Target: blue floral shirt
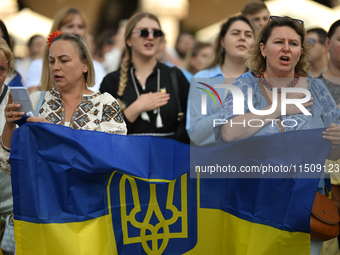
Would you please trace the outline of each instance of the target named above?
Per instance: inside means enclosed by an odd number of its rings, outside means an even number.
[[[314,99],[311,108],[311,115],[306,115],[302,114],[281,116],[280,119],[284,123],[286,131],[300,130],[322,128],[326,128],[332,123],[340,124],[340,111],[333,98],[323,82],[321,80],[308,77],[308,89]],[[258,110],[268,106],[268,104],[263,94],[257,79],[249,73],[245,73],[235,80],[233,84],[242,90],[244,97],[244,112],[246,113],[250,112],[248,105],[248,87],[252,88],[252,99],[254,108]],[[223,103],[223,106],[219,114],[219,119],[231,120],[235,115],[233,113],[233,95],[229,92]],[[277,121],[273,121],[258,131],[255,135],[261,135],[279,132]]]
[[[326,128],[332,123],[340,124],[340,111],[329,91],[321,80],[308,77],[308,89],[314,99],[311,108],[311,115],[300,114],[283,116],[280,117],[282,124],[284,120],[286,120],[285,125],[290,127],[285,127],[286,131],[300,130],[322,128]],[[248,87],[252,88],[252,99],[254,108],[258,110],[268,106],[268,104],[263,94],[257,79],[250,73],[245,73],[235,80],[233,84],[242,90],[244,97],[244,112],[246,113],[250,112],[248,105]],[[233,113],[233,97],[230,90],[223,103],[222,109],[220,110],[219,117],[220,119],[231,120],[235,115]],[[258,131],[254,136],[280,132],[277,121],[273,121]],[[318,192],[325,194],[324,193],[324,186],[325,184],[323,174],[318,186]],[[216,139],[221,139],[220,129],[221,125],[215,129]]]

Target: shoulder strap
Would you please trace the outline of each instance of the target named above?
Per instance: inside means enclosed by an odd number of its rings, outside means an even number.
[[[45,97],[46,91],[41,91],[40,97],[36,108],[34,113],[34,117],[35,116],[37,117],[39,113],[41,107],[44,99]]]
[[[6,85],[4,85],[3,90],[3,92],[0,97],[0,104],[1,104],[7,92],[8,88],[8,86]]]
[[[174,90],[176,96],[176,100],[178,109],[178,119],[176,120],[180,121],[183,120],[184,116],[184,113],[183,113],[179,97],[179,90],[178,85],[176,72],[176,68],[174,67],[172,68],[170,68],[170,75],[172,86]]]
[[[262,83],[260,83],[260,87],[264,96],[265,96],[266,102],[267,100],[268,105],[271,105],[272,103]],[[280,133],[281,132],[285,131],[284,127],[283,127],[281,122],[280,119],[277,119],[277,122],[280,129]]]

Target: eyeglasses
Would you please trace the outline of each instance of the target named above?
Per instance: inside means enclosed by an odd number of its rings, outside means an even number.
[[[316,40],[315,40],[311,38],[309,38],[308,40],[307,38],[307,43],[312,46],[316,43]]]
[[[307,44],[308,43],[313,45],[317,43],[323,44],[325,43],[323,43],[318,40],[316,40],[312,38],[308,38],[307,40]]]
[[[303,20],[295,19],[287,17],[275,16],[270,16],[270,19],[268,20],[280,21],[284,19],[289,19],[294,21],[301,25],[305,24],[304,23],[304,22]]]
[[[162,37],[165,34],[161,31],[163,30],[155,29],[153,29],[150,31],[146,29],[138,29],[138,31],[137,32],[140,37],[147,38],[149,35],[151,31],[151,35],[152,34],[154,38]]]

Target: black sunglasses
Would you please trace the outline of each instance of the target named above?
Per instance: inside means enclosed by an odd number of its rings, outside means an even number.
[[[152,34],[154,38],[161,37],[165,34],[161,31],[163,30],[155,29],[150,30],[152,31],[146,30],[148,29],[138,29],[137,34],[141,37],[147,38],[148,37],[150,32],[151,32],[151,35]]]
[[[270,16],[270,19],[268,20],[280,21],[284,19],[289,19],[294,21],[301,25],[305,24],[304,23],[304,22],[303,20],[295,19],[287,17],[275,16]]]

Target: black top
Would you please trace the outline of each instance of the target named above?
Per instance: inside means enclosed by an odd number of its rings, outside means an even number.
[[[163,126],[162,128],[156,128],[156,122],[157,112],[155,115],[154,110],[147,112],[150,122],[143,120],[140,115],[132,124],[125,117],[125,121],[127,125],[128,134],[147,134],[172,138],[176,129],[178,109],[174,91],[171,83],[170,72],[170,67],[166,66],[158,61],[152,73],[150,75],[146,80],[144,91],[134,73],[134,75],[138,90],[140,94],[152,92],[157,92],[157,69],[160,69],[160,89],[166,88],[166,93],[170,93],[170,98],[167,104],[161,107],[160,108],[160,113],[162,118]],[[131,76],[130,69],[128,72],[128,81],[123,96],[118,96],[117,91],[118,91],[119,83],[120,69],[105,76],[101,84],[100,91],[102,93],[106,92],[110,93],[113,97],[118,98],[128,107],[130,105],[137,99],[137,95]],[[187,100],[189,88],[189,82],[178,68],[172,67],[176,69],[176,74],[178,83],[180,100],[183,112],[186,114],[187,110]],[[132,63],[130,68],[133,67]]]

